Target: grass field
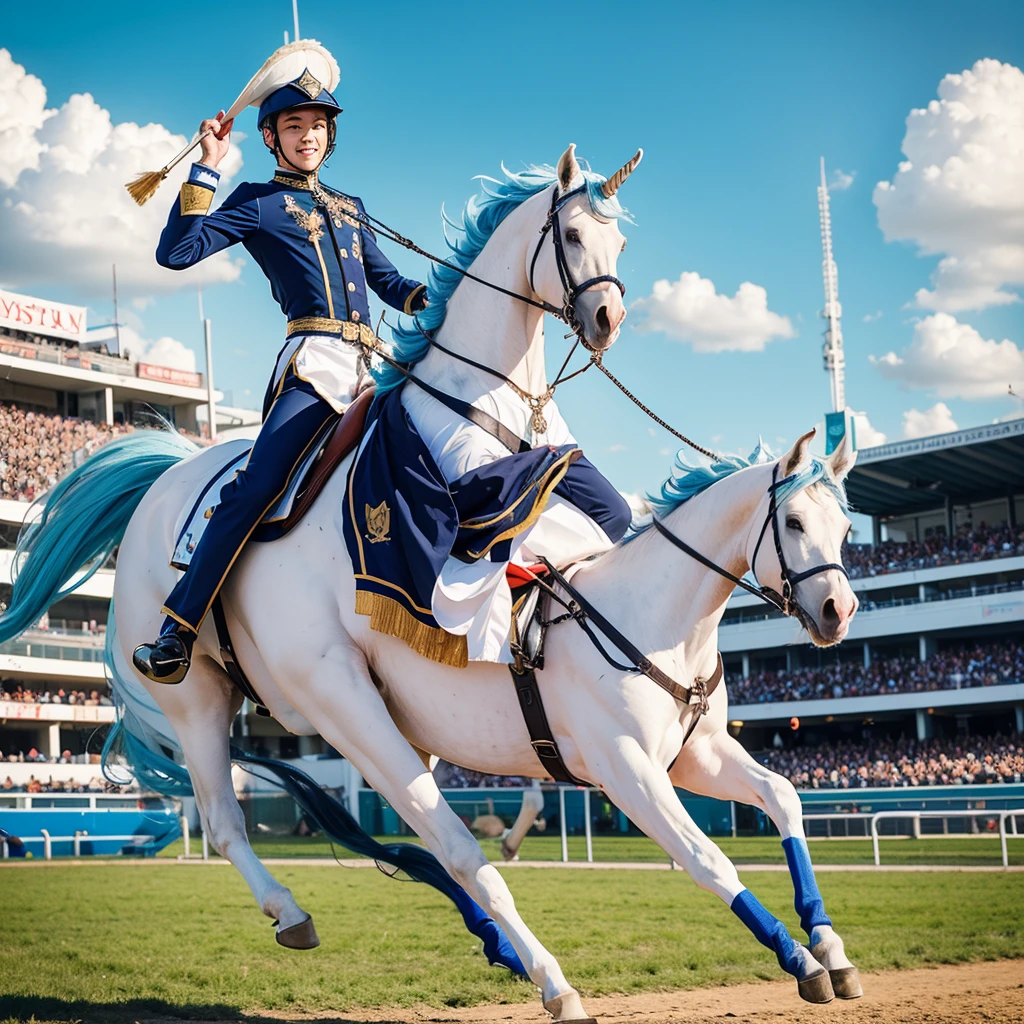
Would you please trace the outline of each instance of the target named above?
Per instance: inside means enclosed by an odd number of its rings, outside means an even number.
[[[999,837],[960,838],[884,839],[880,842],[882,865],[925,864],[932,865],[1001,866]],[[667,857],[655,843],[643,836],[596,836],[593,841],[595,861],[667,862]],[[737,864],[783,864],[785,859],[778,837],[715,838],[720,848]],[[262,857],[333,857],[330,842],[320,837],[271,837],[251,836],[252,847]],[[873,860],[871,840],[810,841],[813,862],[823,864],[872,864]],[[553,861],[561,859],[560,837],[556,835],[528,835],[519,854],[523,860]],[[1009,839],[1010,865],[1024,865],[1024,837]],[[570,860],[585,860],[585,839],[570,835],[568,842]],[[480,843],[489,859],[500,860],[499,839],[484,839]],[[175,857],[183,852],[183,843],[179,841],[166,848],[160,856]],[[343,848],[335,847],[340,858],[351,856]],[[192,852],[198,852],[199,844],[193,839]],[[394,841],[394,837],[377,837],[384,841]]]
[[[488,966],[448,902],[425,886],[390,880],[377,871],[313,865],[281,865],[273,870],[315,918],[323,946],[311,952],[281,950],[238,874],[231,867],[157,862],[143,864],[50,865],[25,863],[0,867],[4,912],[0,959],[0,1021],[129,1021],[156,1014],[211,1019],[257,1011],[339,1011],[423,1003],[438,1007],[533,1000],[534,988]],[[632,871],[550,871],[522,868],[507,876],[524,917],[585,995],[726,984],[781,976],[771,954],[757,944],[720,901],[696,888],[684,874]],[[858,967],[872,969],[1024,956],[1024,874],[832,873],[819,879],[826,903]],[[798,935],[787,874],[751,872],[743,880]]]

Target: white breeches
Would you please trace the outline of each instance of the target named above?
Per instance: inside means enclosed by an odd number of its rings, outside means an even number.
[[[512,618],[512,595],[505,575],[506,561],[494,562],[488,556],[469,564],[449,556],[432,593],[432,611],[439,624],[449,633],[467,636],[469,660],[508,663],[513,659],[508,645]],[[509,456],[509,451],[492,435],[449,410],[411,383],[403,390],[402,403],[446,481],[453,481],[484,464]],[[535,524],[514,538],[509,561],[522,565],[535,564],[542,556],[561,565],[608,550],[613,545],[601,527],[576,507],[555,494]],[[543,435],[530,434],[530,410],[507,387],[502,386],[472,402],[531,443],[558,446],[575,442],[553,400],[542,410],[549,426]]]

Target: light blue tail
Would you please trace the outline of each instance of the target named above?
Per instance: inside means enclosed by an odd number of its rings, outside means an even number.
[[[171,431],[146,430],[130,434],[106,444],[33,505],[19,538],[12,567],[13,592],[9,606],[0,618],[0,643],[17,636],[40,619],[52,604],[71,593],[105,563],[120,542],[130,520],[143,497],[159,476],[197,449],[193,443]]]

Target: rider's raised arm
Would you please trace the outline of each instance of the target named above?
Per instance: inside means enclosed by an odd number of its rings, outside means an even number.
[[[203,164],[195,163],[174,204],[156,250],[156,261],[165,268],[180,270],[190,267],[207,257],[245,239],[257,230],[259,223],[259,205],[252,186],[247,183],[241,184],[214,213],[209,212],[220,176],[219,172]]]
[[[381,300],[394,308],[409,314],[416,312],[424,307],[426,285],[411,279],[405,278],[381,251],[377,245],[372,231],[364,226],[361,232],[363,243],[363,265],[367,283]]]

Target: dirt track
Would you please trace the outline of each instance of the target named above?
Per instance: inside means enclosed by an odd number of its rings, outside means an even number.
[[[720,1024],[723,1020],[778,1024],[781,1018],[787,1024],[913,1024],[1020,1024],[1024,1019],[1024,960],[1018,960],[879,973],[863,977],[865,996],[859,1000],[813,1006],[799,1000],[794,983],[781,981],[681,992],[633,996],[612,996],[585,1000],[586,1009],[604,1024]],[[537,1004],[486,1006],[469,1009],[374,1012],[319,1019],[346,1024],[548,1024],[551,1018]]]

